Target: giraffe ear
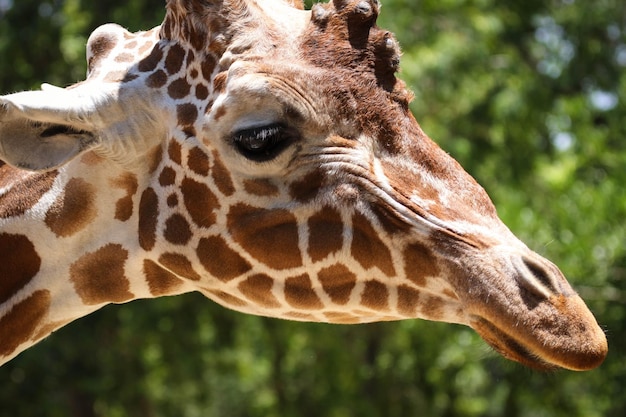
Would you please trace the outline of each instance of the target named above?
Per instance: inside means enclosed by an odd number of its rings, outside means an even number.
[[[3,161],[19,168],[38,171],[50,170],[64,164],[97,143],[97,137],[92,126],[85,121],[85,113],[90,113],[80,99],[64,89],[43,84],[41,91],[22,92],[0,97],[0,157]]]

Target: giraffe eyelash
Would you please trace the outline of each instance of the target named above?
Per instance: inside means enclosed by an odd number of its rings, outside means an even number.
[[[281,123],[272,123],[272,124],[239,130],[232,135],[232,142],[239,153],[248,159],[257,162],[266,162],[275,158],[297,139],[298,135],[296,131]]]

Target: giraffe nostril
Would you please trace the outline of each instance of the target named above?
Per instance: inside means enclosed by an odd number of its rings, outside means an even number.
[[[526,257],[522,257],[522,261],[535,278],[544,286],[548,289],[553,293],[559,292],[555,284],[553,271],[551,271],[552,268],[545,267]]]
[[[547,299],[559,292],[557,281],[559,273],[557,269],[546,262],[542,262],[530,258],[526,256],[515,257],[514,263],[517,274],[518,281],[522,287],[541,298]]]

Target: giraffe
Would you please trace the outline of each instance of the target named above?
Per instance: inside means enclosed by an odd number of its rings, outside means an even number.
[[[64,89],[45,84],[38,90],[0,96],[0,243],[0,364],[7,361],[61,327],[108,304],[198,291],[225,307],[245,313],[292,320],[346,324],[419,318],[470,325],[488,344],[505,357],[533,368],[587,370],[600,366],[608,351],[606,338],[595,318],[555,265],[527,248],[501,221],[484,189],[423,132],[407,107],[413,96],[398,77],[400,49],[393,35],[377,26],[378,0],[336,0],[304,10],[301,0],[167,0],[164,23],[150,31],[131,33],[112,23],[97,28],[87,40],[87,79]]]

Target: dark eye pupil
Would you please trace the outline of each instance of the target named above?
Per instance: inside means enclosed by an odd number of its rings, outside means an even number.
[[[279,124],[270,124],[272,125],[263,126],[237,131],[233,136],[233,141],[237,149],[245,156],[250,159],[258,161],[267,161],[272,159],[278,155],[290,142],[291,136],[288,132],[286,126]]]

